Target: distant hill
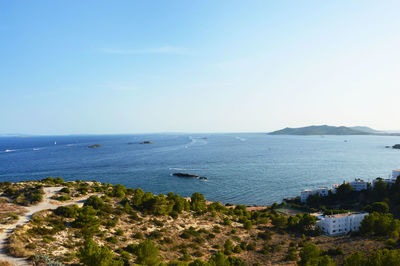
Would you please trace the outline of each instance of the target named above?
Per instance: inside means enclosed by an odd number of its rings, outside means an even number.
[[[297,128],[287,128],[269,133],[269,134],[274,135],[366,135],[377,134],[380,132],[374,130],[367,127],[346,127],[342,126],[338,127],[325,125],[319,126],[312,126]]]
[[[367,133],[376,134],[381,134],[386,132],[376,130],[369,127],[363,126],[355,126],[353,127],[349,127],[352,129],[365,132]]]

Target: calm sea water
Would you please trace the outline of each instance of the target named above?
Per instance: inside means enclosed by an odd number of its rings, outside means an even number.
[[[48,176],[62,177],[66,180],[96,180],[115,184],[119,183],[133,188],[138,187],[156,193],[176,192],[183,196],[189,196],[196,191],[204,194],[207,199],[220,201],[224,203],[257,204],[270,204],[286,197],[298,195],[302,189],[329,185],[360,177],[368,180],[380,176],[385,177],[389,175],[392,169],[400,168],[400,150],[388,149],[384,146],[400,143],[400,137],[362,136],[275,136],[255,134],[247,134],[175,135],[171,134],[141,135],[83,136],[4,137],[0,137],[0,181],[16,181],[32,179],[41,179]],[[208,180],[185,179],[171,176],[173,172],[184,172],[208,177]],[[105,145],[100,148],[87,148],[92,144]],[[145,140],[151,140],[155,144],[138,144]]]

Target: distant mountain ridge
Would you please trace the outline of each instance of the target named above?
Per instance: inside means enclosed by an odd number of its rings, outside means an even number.
[[[317,126],[312,126],[296,128],[286,128],[276,131],[268,133],[271,135],[379,135],[384,133],[373,129],[368,127],[359,126],[355,127],[351,127],[339,126],[340,127],[324,125]]]

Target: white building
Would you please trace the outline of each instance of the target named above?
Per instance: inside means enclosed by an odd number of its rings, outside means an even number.
[[[346,234],[352,231],[358,230],[364,217],[368,215],[368,213],[348,213],[322,216],[316,223],[316,226],[320,228],[324,234],[334,236],[332,235],[337,235]]]
[[[307,200],[307,199],[310,195],[314,195],[317,194],[317,191],[315,190],[306,189],[306,190],[301,191],[300,198],[301,202],[305,203]]]
[[[361,179],[357,178],[353,181],[352,181],[349,183],[353,189],[353,190],[358,191],[366,190],[368,186],[368,182],[365,181]]]
[[[319,196],[323,197],[328,196],[329,192],[329,188],[327,187],[320,187],[317,189]]]
[[[328,196],[329,191],[328,187],[320,187],[316,190],[312,190],[308,189],[301,191],[301,193],[300,198],[301,202],[305,203],[310,195],[314,195],[318,194],[318,195],[323,197]]]

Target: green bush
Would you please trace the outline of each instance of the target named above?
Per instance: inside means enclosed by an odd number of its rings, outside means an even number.
[[[323,253],[330,256],[334,256],[343,255],[344,253],[343,249],[341,247],[338,247],[334,248],[330,248],[325,252]]]
[[[115,234],[118,236],[120,236],[124,235],[124,230],[120,229],[117,229]]]
[[[133,236],[132,234],[132,238],[139,239],[144,239],[144,234],[142,232],[139,232],[135,233]]]
[[[34,243],[30,243],[26,245],[25,248],[30,249],[35,249],[36,248],[36,244]]]
[[[126,246],[125,250],[128,252],[132,253],[132,254],[136,252],[136,249],[138,245],[136,244],[128,244],[130,245]]]
[[[240,241],[240,246],[242,250],[247,250],[247,243],[243,241],[241,243]]]
[[[179,216],[178,212],[174,211],[173,210],[170,214],[171,217],[175,219],[177,219]]]
[[[19,218],[19,216],[18,215],[14,213],[10,213],[9,215],[8,213],[8,217],[9,217],[13,220],[18,220]]]
[[[361,234],[366,235],[389,236],[392,234],[400,231],[400,224],[399,220],[393,218],[392,214],[375,212],[370,214],[363,219],[359,230]]]
[[[179,259],[182,261],[190,261],[192,259],[189,253],[186,248],[182,249],[180,252],[182,253],[182,257]]]
[[[394,249],[396,246],[396,241],[393,239],[392,238],[388,239],[385,243],[385,247],[389,249]]]
[[[288,249],[288,253],[285,258],[286,261],[296,261],[297,259],[296,249],[293,247],[289,247]]]
[[[139,244],[135,250],[135,253],[137,257],[136,262],[137,264],[153,266],[158,266],[160,262],[159,253],[159,248],[150,240],[145,240]]]
[[[191,209],[197,213],[201,213],[205,212],[207,208],[206,201],[203,195],[199,193],[196,192],[192,194],[191,199],[190,206],[191,204]]]
[[[227,239],[224,244],[224,254],[229,255],[231,255],[233,252],[233,244],[231,240],[229,239]]]
[[[40,185],[36,185],[38,186],[27,186],[23,188],[19,189],[12,188],[8,188],[4,191],[3,195],[9,197],[13,200],[14,203],[27,206],[27,205],[36,204],[42,201],[43,199],[44,191],[42,186]]]
[[[215,234],[211,233],[209,233],[206,238],[208,239],[212,239],[215,238]]]
[[[71,192],[69,188],[67,187],[65,187],[61,189],[60,192],[64,193],[68,193],[69,194]]]
[[[236,245],[233,250],[234,253],[241,253],[242,251],[242,249],[240,245]]]
[[[267,229],[268,230],[266,230],[263,232],[259,232],[257,235],[258,238],[268,241],[269,240],[272,238],[272,232]]]
[[[228,217],[224,217],[223,220],[223,225],[231,225],[231,222],[229,218]]]
[[[107,241],[113,244],[117,244],[118,243],[118,239],[115,237],[114,236],[106,238],[106,242]]]
[[[84,206],[90,206],[94,208],[92,209],[98,210],[102,210],[105,205],[104,201],[100,198],[98,196],[92,195],[85,201]]]
[[[185,229],[180,236],[185,239],[188,239],[192,237],[192,236],[195,237],[199,237],[200,235],[201,234],[197,231],[196,231],[194,227],[190,227],[189,229]]]
[[[244,228],[247,230],[251,230],[252,228],[252,222],[248,220],[246,220],[244,224]]]
[[[162,232],[156,230],[152,232],[149,234],[149,239],[161,239],[163,236]]]
[[[61,201],[66,201],[71,199],[72,198],[68,195],[62,195],[58,197],[57,196],[56,200]]]
[[[113,187],[112,191],[111,196],[121,198],[125,197],[125,196],[127,192],[127,191],[126,187],[120,184],[118,184],[114,186]]]
[[[164,222],[161,221],[156,219],[153,219],[152,221],[156,226],[161,227],[164,225]]]
[[[96,216],[96,212],[93,208],[92,206],[84,206],[79,212],[77,217],[73,223],[73,226],[77,228],[81,228],[82,232],[85,237],[89,237],[93,236],[93,234],[99,231],[99,227],[100,221]]]
[[[220,227],[216,226],[213,226],[213,232],[216,233],[221,233],[221,231]]]
[[[306,243],[300,252],[300,256],[301,260],[299,264],[302,265],[320,265],[333,266],[335,265],[331,258],[327,255],[323,255],[322,253],[314,243]]]
[[[80,260],[84,265],[91,266],[100,266],[123,265],[123,262],[114,261],[112,252],[109,247],[105,246],[98,246],[96,242],[95,242],[91,239],[87,239],[84,244],[84,248],[83,246],[79,251],[78,256]]]

